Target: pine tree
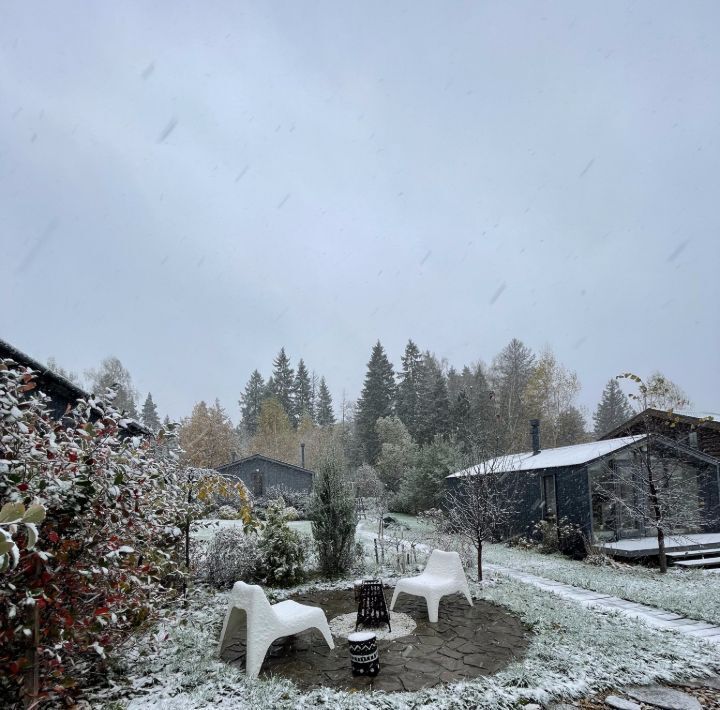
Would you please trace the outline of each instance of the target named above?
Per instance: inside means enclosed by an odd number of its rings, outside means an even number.
[[[153,432],[157,432],[160,428],[161,424],[156,405],[153,400],[150,392],[148,394],[142,408],[142,424],[148,429]]]
[[[439,362],[430,352],[426,352],[423,356],[421,365],[418,371],[417,389],[418,393],[415,437],[418,443],[427,443],[433,440],[436,435],[445,435],[449,433],[450,427],[450,406],[446,381]]]
[[[314,403],[312,395],[312,385],[309,373],[302,358],[299,361],[293,386],[294,406],[294,414],[295,420],[299,422],[303,417],[308,416],[311,420],[315,421],[314,410]]]
[[[557,429],[557,446],[566,446],[581,443],[587,440],[587,436],[585,432],[585,418],[578,408],[574,406],[570,406],[561,413],[558,418],[556,423]]]
[[[318,468],[314,483],[309,515],[311,521],[313,537],[315,541],[320,569],[325,576],[333,577],[343,573],[352,565],[356,523],[354,499],[343,474],[342,456],[338,450],[331,448],[325,452]]]
[[[294,426],[298,421],[295,415],[294,386],[294,372],[283,346],[278,355],[273,362],[273,370],[269,385],[271,382],[271,391],[281,405],[285,410]]]
[[[623,392],[617,380],[613,377],[606,385],[603,391],[601,400],[593,416],[595,435],[599,437],[611,431],[622,424],[633,416],[633,411],[627,397]]]
[[[379,340],[373,348],[370,360],[367,366],[367,371],[363,388],[357,407],[357,424],[359,440],[361,445],[365,462],[374,463],[380,452],[380,444],[375,426],[379,418],[392,415],[394,406],[395,392],[395,385],[393,368]]]
[[[246,434],[252,436],[257,432],[259,421],[261,406],[266,397],[266,386],[260,372],[256,369],[252,374],[246,386],[239,402],[241,409],[242,421],[242,425]]]
[[[418,399],[418,390],[422,364],[422,357],[419,349],[415,343],[410,339],[407,344],[401,360],[402,368],[399,378],[399,383],[397,391],[397,404],[396,411],[397,415],[403,422],[412,436],[417,439]]]
[[[491,374],[492,386],[495,393],[496,409],[501,431],[498,432],[500,447],[503,452],[512,452],[527,449],[526,437],[528,414],[525,399],[525,392],[533,370],[535,357],[530,349],[517,339],[513,339],[494,360]]]
[[[334,424],[336,420],[333,409],[332,398],[324,377],[321,377],[318,392],[316,416],[317,424],[321,426],[330,426]]]

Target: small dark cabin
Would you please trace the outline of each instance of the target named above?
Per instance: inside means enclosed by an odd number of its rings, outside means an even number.
[[[623,479],[632,469],[633,449],[645,446],[647,435],[626,436],[570,446],[540,450],[537,429],[533,433],[534,451],[506,455],[450,475],[446,480],[447,486],[457,486],[465,475],[482,475],[483,467],[512,476],[509,480],[518,497],[517,513],[510,526],[509,535],[528,534],[539,520],[567,520],[581,529],[586,538],[597,544],[650,536],[654,534],[649,519],[633,519],[620,505],[610,503],[604,493],[608,485],[615,486],[616,495],[637,495],[635,486],[623,487]],[[684,534],[720,533],[720,460],[669,438],[654,435],[653,449],[663,461],[677,467],[687,494],[685,505],[694,507],[694,518],[706,521],[695,528],[677,531]]]
[[[253,496],[257,497],[265,495],[271,488],[281,487],[293,491],[311,494],[313,484],[314,472],[309,469],[258,454],[255,454],[219,467],[217,471],[223,475],[243,482]]]

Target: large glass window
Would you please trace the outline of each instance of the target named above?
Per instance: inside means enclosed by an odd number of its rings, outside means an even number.
[[[596,462],[588,467],[590,482],[592,509],[592,518],[594,538],[596,542],[609,541],[615,539],[615,507],[612,500],[613,481],[610,469],[604,463]]]
[[[656,515],[650,494],[651,483],[657,493],[657,501],[667,532],[676,534],[701,532],[704,503],[698,477],[701,471],[695,463],[681,460],[669,453],[653,455],[650,460],[650,473],[642,453],[628,452],[616,458],[590,464],[588,468],[591,496],[593,535],[596,542],[654,535]]]

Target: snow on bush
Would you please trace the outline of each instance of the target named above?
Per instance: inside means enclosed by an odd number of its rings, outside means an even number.
[[[257,535],[251,533],[247,535],[240,527],[228,527],[218,530],[208,544],[205,553],[201,566],[200,573],[203,579],[213,586],[219,589],[229,589],[236,581],[241,580],[247,583],[254,583],[261,580],[261,553],[259,548]]]
[[[177,466],[164,444],[166,433],[146,438],[129,436],[128,423],[112,405],[92,397],[80,401],[58,422],[50,415],[47,396],[36,391],[36,373],[9,360],[0,361],[0,504],[4,518],[25,511],[18,521],[25,527],[8,550],[14,563],[0,574],[0,696],[10,704],[23,694],[40,702],[73,692],[92,672],[99,669],[111,648],[154,615],[156,608],[175,594],[182,575],[180,522],[186,512]],[[44,510],[44,518],[30,512],[39,506]],[[4,535],[1,551],[9,544]]]
[[[620,685],[684,679],[717,673],[720,669],[720,650],[714,646],[670,632],[660,632],[620,616],[600,614],[515,581],[500,579],[495,585],[473,586],[473,594],[509,608],[534,629],[527,655],[496,675],[413,693],[353,693],[326,688],[303,692],[290,682],[277,677],[247,682],[243,672],[218,660],[214,655],[228,599],[227,594],[198,589],[187,612],[180,611],[126,652],[109,689],[97,690],[92,699],[105,705],[114,700],[128,708],[164,708],[178,710],[222,707],[237,710],[265,707],[280,710],[307,710],[320,706],[350,710],[400,710],[431,707],[440,710],[482,708],[511,708],[522,702],[576,697]],[[336,588],[351,591],[351,581],[314,585],[320,589]],[[308,585],[274,595],[283,598],[312,587]]]
[[[305,549],[306,545],[297,532],[289,528],[287,524],[291,509],[286,508],[283,500],[279,499],[270,503],[267,509],[265,526],[262,531],[259,543],[259,549],[261,558],[260,565],[261,578],[263,582],[272,586],[291,586],[300,582],[304,576]]]
[[[619,564],[604,566],[593,565],[568,559],[559,555],[546,555],[502,545],[488,545],[484,559],[488,562],[505,566],[564,583],[654,606],[693,618],[720,624],[720,587],[717,576],[696,571],[676,570],[664,575],[646,567]]]

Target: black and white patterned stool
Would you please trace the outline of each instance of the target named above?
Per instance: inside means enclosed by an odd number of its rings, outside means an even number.
[[[348,640],[350,648],[351,663],[353,675],[357,675],[375,677],[379,672],[379,657],[376,636],[373,632],[356,632],[348,635]]]

